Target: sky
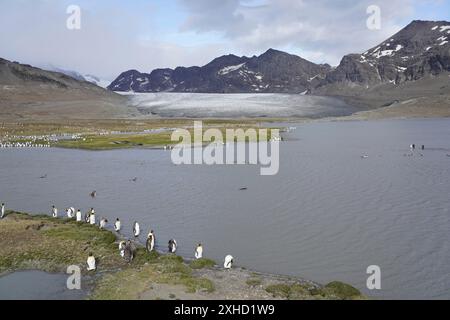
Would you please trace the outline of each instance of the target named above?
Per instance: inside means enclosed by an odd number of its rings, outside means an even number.
[[[252,56],[261,54],[270,48],[286,51],[317,63],[328,63],[336,66],[345,54],[363,52],[388,38],[400,30],[413,20],[450,20],[450,0],[236,0],[0,0],[0,57],[42,67],[55,67],[98,76],[113,81],[121,72],[131,69],[148,72],[156,68],[203,65],[220,55],[229,54]],[[67,28],[67,9],[71,4],[80,7],[80,29],[71,30]],[[368,29],[366,21],[373,15],[367,13],[367,8],[375,4],[380,10],[380,29]]]

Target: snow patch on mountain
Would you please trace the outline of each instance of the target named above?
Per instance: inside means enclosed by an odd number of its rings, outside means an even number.
[[[238,70],[242,68],[245,64],[246,63],[242,63],[242,64],[231,66],[229,66],[225,67],[218,71],[218,74],[221,75],[225,75]]]

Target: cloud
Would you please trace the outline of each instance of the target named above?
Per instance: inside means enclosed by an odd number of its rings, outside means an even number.
[[[360,1],[346,0],[325,0],[321,1],[311,0],[269,0],[256,2],[241,0],[216,0],[200,1],[202,5],[193,5],[191,0],[178,0],[190,13],[181,30],[194,31],[200,33],[213,31],[222,33],[236,49],[246,53],[261,52],[270,47],[281,48],[291,48],[306,58],[319,62],[326,62],[337,64],[343,55],[353,52],[361,52],[368,49],[399,31],[413,14],[416,2],[439,2],[439,0],[388,0],[384,1],[364,0]],[[368,16],[366,12],[367,7],[374,4],[381,8],[381,30],[374,31],[367,28],[366,23]]]
[[[213,3],[208,0],[199,0],[195,1],[182,1],[184,6],[191,13],[183,24],[180,29],[185,30],[194,29],[198,32],[206,32],[216,30],[227,30],[234,25],[241,25],[245,23],[243,15],[237,11],[237,10],[240,5],[240,0],[233,0],[213,1]]]
[[[155,68],[197,65],[203,65],[219,55],[231,53],[250,56],[264,52],[270,47],[288,51],[315,62],[337,64],[344,54],[364,51],[389,37],[409,22],[414,14],[414,8],[420,5],[436,13],[446,1],[438,0],[288,0],[140,0],[133,1],[113,0],[0,0],[0,57],[36,65],[50,65],[112,79],[124,70],[133,69],[148,72]],[[82,28],[78,31],[71,31],[66,28],[66,7],[73,3],[79,4],[82,10]],[[366,26],[366,7],[374,3],[381,7],[382,29],[378,31],[369,31]]]
[[[44,0],[1,0],[0,5],[0,57],[40,66],[50,65],[87,74],[93,74],[113,80],[120,72],[130,69],[138,69],[144,72],[149,72],[156,67],[173,67],[185,64],[206,64],[211,57],[222,53],[222,48],[216,45],[205,44],[197,46],[187,46],[165,41],[160,35],[165,31],[159,29],[155,22],[159,11],[152,5],[152,1],[140,2],[133,2],[133,7],[120,0],[96,1],[91,3],[79,1],[82,12],[81,21],[81,30],[67,30],[65,21],[69,16],[66,12],[67,7],[71,2]]]

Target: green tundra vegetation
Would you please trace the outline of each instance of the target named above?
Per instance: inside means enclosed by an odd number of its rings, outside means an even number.
[[[0,124],[0,141],[7,141],[13,143],[21,143],[30,142],[32,138],[44,136],[48,138],[52,136],[56,137],[65,136],[65,138],[50,142],[51,147],[71,148],[89,150],[106,150],[132,148],[160,148],[164,146],[174,145],[178,143],[171,140],[172,132],[178,128],[186,128],[190,133],[193,140],[193,128],[194,120],[188,119],[162,119],[158,120],[116,120],[78,121],[55,123],[38,122],[6,123]],[[274,119],[263,122],[251,120],[203,120],[203,132],[212,128],[220,130],[225,140],[227,129],[256,129],[257,133],[256,140],[260,140],[258,129],[265,128]],[[48,144],[43,139],[33,140],[35,144]],[[272,135],[271,129],[280,129],[278,128],[269,128],[267,140],[271,139]],[[211,141],[203,141],[207,144]]]

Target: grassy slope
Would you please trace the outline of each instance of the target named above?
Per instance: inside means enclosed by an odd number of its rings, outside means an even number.
[[[173,255],[163,256],[156,254],[150,255],[142,248],[138,249],[133,263],[127,264],[119,255],[117,240],[115,234],[109,231],[101,230],[97,227],[64,219],[55,219],[45,216],[31,216],[15,212],[9,212],[6,218],[0,221],[0,238],[4,244],[0,247],[0,273],[8,271],[27,269],[37,269],[52,272],[65,272],[68,265],[80,265],[85,272],[86,260],[89,253],[93,253],[97,260],[98,271],[105,272],[105,276],[98,281],[97,288],[91,297],[95,299],[136,299],[141,291],[146,289],[151,283],[168,283],[184,285],[191,292],[198,290],[213,291],[214,287],[211,281],[193,276],[191,268],[179,257]]]
[[[0,248],[0,272],[22,269],[38,269],[55,272],[64,271],[68,265],[76,265],[85,266],[87,257],[91,251],[99,260],[98,265],[100,270],[123,265],[116,253],[115,236],[111,233],[86,224],[77,224],[76,222],[42,216],[31,217],[27,215],[18,213],[10,213],[6,218],[0,221],[0,236],[3,244]]]

